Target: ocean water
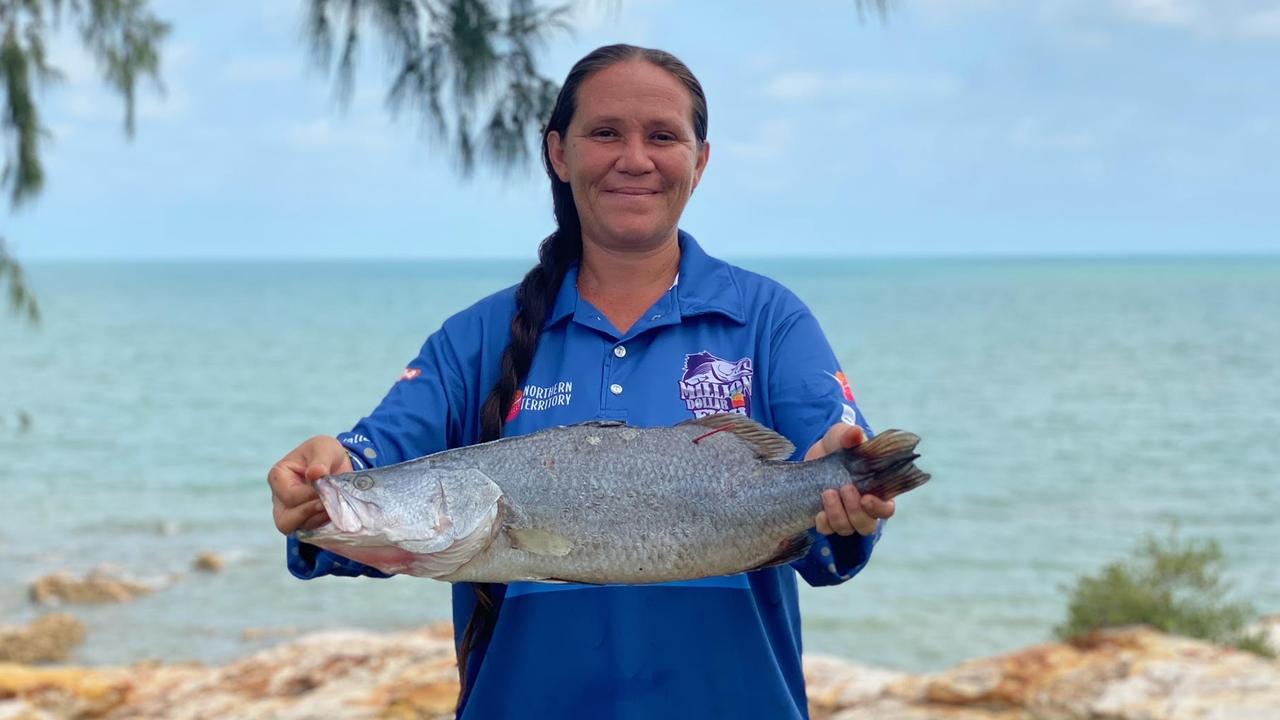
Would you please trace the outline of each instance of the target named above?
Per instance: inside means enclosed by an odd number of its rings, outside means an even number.
[[[1269,613],[1280,608],[1280,259],[991,260],[773,260],[742,263],[782,280],[812,307],[826,331],[872,424],[916,430],[933,483],[902,499],[869,568],[841,588],[802,588],[806,648],[917,672],[1046,640],[1064,615],[1066,586],[1077,576],[1123,556],[1147,533],[1217,539],[1237,594]],[[309,435],[341,431],[372,408],[425,338],[446,316],[519,277],[526,264],[513,262],[45,263],[28,267],[46,316],[37,330],[0,318],[0,625],[36,616],[25,594],[32,579],[63,568],[79,573],[105,563],[168,585],[151,596],[127,604],[70,608],[91,628],[77,662],[120,663],[149,658],[227,661],[272,640],[243,640],[245,629],[404,628],[448,617],[448,586],[416,578],[296,581],[284,570],[283,541],[272,525],[265,473],[274,460]],[[191,573],[191,560],[203,550],[216,550],[230,561],[221,574]],[[19,428],[19,409],[32,417],[29,430]]]

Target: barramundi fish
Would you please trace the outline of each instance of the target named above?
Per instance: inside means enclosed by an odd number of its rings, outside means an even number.
[[[314,482],[330,521],[317,529],[298,532],[298,539],[385,571],[459,582],[567,581],[585,583],[652,583],[732,574],[789,562],[807,553],[822,491],[851,483],[861,492],[887,499],[924,484],[930,476],[915,466],[917,435],[892,429],[854,448],[808,462],[787,462],[795,447],[783,437],[741,414],[716,414],[667,427],[642,429],[615,421],[593,421],[436,453],[400,464],[324,477]]]

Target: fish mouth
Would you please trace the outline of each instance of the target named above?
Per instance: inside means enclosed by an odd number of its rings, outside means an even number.
[[[312,531],[302,531],[313,537],[319,535],[358,534],[377,526],[382,515],[381,510],[377,505],[351,496],[340,489],[339,484],[329,477],[324,477],[314,482],[314,486],[330,519],[329,523]]]

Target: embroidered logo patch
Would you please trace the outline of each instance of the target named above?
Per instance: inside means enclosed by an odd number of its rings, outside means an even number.
[[[841,387],[844,398],[850,402],[855,402],[855,397],[847,378],[843,371],[838,371],[832,375],[831,375]]]
[[[681,398],[695,417],[728,412],[749,416],[752,390],[753,365],[751,358],[744,358],[735,362],[719,358],[706,350],[695,354],[686,355],[682,376],[679,382]]]
[[[514,420],[521,411],[544,411],[554,407],[567,405],[571,402],[573,386],[571,381],[561,381],[548,386],[542,386],[530,384],[517,391],[507,414],[507,422]]]
[[[417,368],[405,368],[398,380],[404,381],[407,380],[413,380],[421,375],[421,370]]]

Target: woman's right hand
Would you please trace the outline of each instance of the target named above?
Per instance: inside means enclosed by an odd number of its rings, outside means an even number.
[[[346,450],[335,438],[328,436],[316,436],[304,442],[277,462],[268,473],[268,483],[272,491],[273,513],[276,526],[281,533],[289,535],[300,529],[314,529],[328,522],[329,518],[312,484],[320,477],[353,470]]]

